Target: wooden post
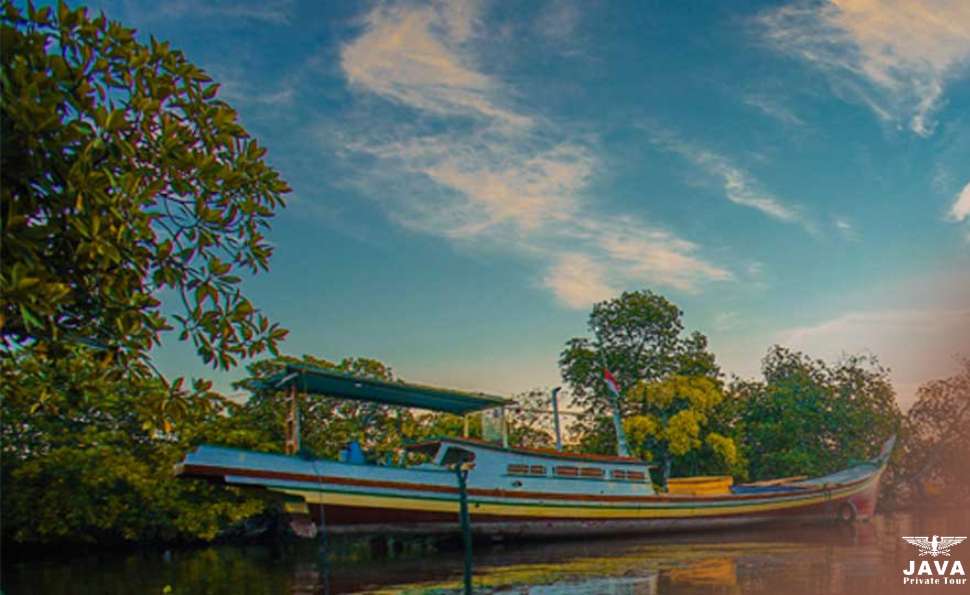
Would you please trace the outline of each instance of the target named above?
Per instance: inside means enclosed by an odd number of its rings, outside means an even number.
[[[469,436],[469,419],[468,414],[463,414],[463,437],[467,439]]]
[[[301,438],[299,402],[296,384],[295,383],[290,386],[288,400],[289,409],[286,417],[285,436],[285,453],[290,455],[298,453],[301,447]]]

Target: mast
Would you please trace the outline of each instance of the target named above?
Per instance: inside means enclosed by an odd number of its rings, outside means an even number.
[[[615,394],[611,398],[613,420],[617,441],[617,456],[629,457],[630,455],[628,444],[623,427],[618,398]]]
[[[556,451],[562,451],[562,444],[558,403],[558,394],[562,387],[555,387],[551,393],[551,398],[553,413],[556,443]]]
[[[619,404],[619,394],[610,390],[610,400],[612,411],[613,422],[617,441],[617,456],[629,457],[630,453],[624,429],[623,429],[621,412]],[[609,370],[607,364],[602,342],[597,333],[597,345],[604,373]],[[617,390],[621,389],[618,385]]]

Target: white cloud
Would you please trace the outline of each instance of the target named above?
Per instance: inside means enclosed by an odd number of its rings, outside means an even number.
[[[396,165],[396,171],[420,176],[446,192],[394,205],[407,223],[413,227],[457,238],[512,231],[523,233],[533,232],[556,222],[566,222],[575,217],[580,201],[578,194],[584,187],[595,166],[596,160],[587,149],[577,145],[566,144],[538,147],[521,146],[501,137],[452,134],[409,137],[391,142],[372,139],[351,142],[349,146],[352,150],[373,155],[385,163]]]
[[[696,245],[655,224],[648,224],[629,216],[597,214],[585,195],[589,184],[602,165],[587,143],[572,140],[561,130],[544,124],[541,117],[512,108],[510,88],[475,68],[478,16],[467,4],[441,3],[428,6],[379,7],[367,16],[365,32],[342,48],[342,70],[352,85],[433,118],[406,122],[383,117],[379,111],[369,111],[358,131],[326,137],[341,139],[343,151],[376,159],[362,167],[362,183],[378,198],[394,219],[409,227],[480,247],[483,242],[527,254],[547,265],[542,281],[568,307],[585,307],[631,285],[654,284],[695,292],[704,282],[732,280],[730,271],[703,260]],[[448,122],[447,132],[441,132],[442,118]]]
[[[572,308],[585,308],[596,302],[611,298],[618,294],[617,290],[609,285],[603,277],[602,267],[585,254],[579,253],[567,253],[559,256],[558,260],[543,279],[543,284],[554,292],[560,301]]]
[[[727,281],[735,278],[729,271],[694,256],[698,248],[696,244],[679,238],[667,231],[647,228],[630,218],[615,217],[605,220],[577,221],[573,233],[577,238],[587,237],[595,239],[598,249],[604,253],[616,264],[616,268],[628,279],[643,282],[654,282],[688,292],[696,291],[700,283],[707,281]]]
[[[829,73],[835,90],[865,104],[884,120],[903,121],[916,133],[923,136],[931,134],[935,125],[931,117],[941,103],[946,82],[964,66],[970,56],[970,4],[964,0],[942,0],[919,2],[908,0],[832,0],[832,2],[801,2],[765,11],[758,17],[768,39],[780,51],[796,55]]]
[[[416,109],[444,116],[460,116],[486,118],[514,127],[527,127],[532,123],[529,118],[508,110],[497,104],[498,84],[488,76],[467,65],[470,61],[465,45],[473,35],[476,15],[475,3],[441,3],[433,6],[415,7],[379,7],[367,15],[365,33],[343,48],[341,54],[341,65],[349,81],[354,85]]]
[[[969,181],[955,198],[953,204],[948,213],[948,218],[953,221],[963,221],[970,217],[970,183]]]

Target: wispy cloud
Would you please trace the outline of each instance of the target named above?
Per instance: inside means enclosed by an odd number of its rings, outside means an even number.
[[[571,44],[575,37],[576,30],[583,21],[583,13],[580,5],[572,0],[557,0],[546,4],[539,14],[534,24],[537,31],[543,38],[564,45]]]
[[[415,111],[417,116],[406,123],[386,116],[372,105],[360,129],[342,136],[343,151],[377,160],[362,167],[364,181],[376,195],[386,197],[388,187],[399,191],[380,200],[393,218],[406,226],[468,244],[485,242],[526,254],[546,265],[539,284],[551,290],[563,304],[579,309],[631,285],[654,284],[695,292],[703,283],[733,279],[731,272],[702,258],[700,247],[657,225],[623,214],[603,216],[586,196],[590,182],[604,166],[589,142],[544,123],[542,115],[515,108],[513,91],[499,79],[475,67],[482,25],[473,4],[439,3],[425,6],[380,6],[367,15],[363,33],[343,47],[340,64],[352,87]]]
[[[344,72],[352,85],[419,110],[445,116],[466,116],[483,118],[515,127],[528,127],[532,120],[499,105],[499,83],[469,65],[471,61],[467,44],[472,37],[477,18],[476,4],[454,2],[421,7],[395,6],[378,7],[367,16],[365,33],[343,48],[341,62]]]
[[[578,217],[572,221],[567,236],[574,241],[585,242],[591,246],[591,251],[601,253],[609,262],[620,278],[644,283],[652,282],[692,293],[705,281],[727,281],[735,278],[730,271],[706,261],[697,255],[700,247],[695,243],[685,240],[666,230],[647,226],[632,217],[624,216],[606,217]]]
[[[270,108],[276,108],[293,105],[295,97],[295,79],[285,79],[281,89],[264,92],[251,90],[253,85],[231,77],[223,77],[223,82],[220,89],[220,98],[237,105],[252,105]]]
[[[969,181],[955,198],[953,203],[948,213],[948,219],[959,222],[967,220],[970,216],[970,183]]]
[[[787,125],[794,126],[804,126],[805,122],[793,111],[788,107],[778,100],[767,95],[759,94],[750,94],[743,97],[744,103],[755,108],[764,114]]]
[[[295,5],[294,0],[233,1],[213,1],[199,2],[184,0],[169,0],[161,3],[153,3],[149,9],[134,2],[125,2],[126,8],[129,12],[137,12],[139,22],[149,22],[158,18],[182,18],[187,17],[213,19],[243,19],[278,25],[290,25]]]
[[[719,312],[714,316],[713,327],[715,331],[725,333],[740,328],[743,322],[742,318],[737,312],[731,311],[727,311],[725,312]]]
[[[599,301],[615,296],[619,292],[604,279],[602,268],[587,255],[582,253],[566,253],[560,255],[543,279],[543,284],[554,292],[557,297],[565,304],[574,308],[582,308]]]
[[[837,216],[833,218],[832,223],[835,228],[845,239],[854,241],[859,239],[859,235],[855,226],[851,221],[844,217]]]
[[[726,198],[733,203],[757,210],[768,216],[787,223],[796,223],[801,225],[808,231],[814,233],[814,227],[803,215],[797,207],[791,205],[764,189],[750,174],[733,164],[727,157],[689,142],[667,130],[648,125],[645,127],[651,138],[659,147],[677,154],[692,162],[708,175],[717,178],[721,183]]]
[[[940,105],[947,80],[970,58],[970,3],[960,0],[940,0],[933,2],[913,2],[909,0],[833,0],[829,2],[799,2],[765,11],[757,18],[767,38],[779,51],[796,55],[830,74],[834,90],[865,104],[884,120],[903,122],[915,133],[925,137],[931,134],[935,125],[932,116]]]

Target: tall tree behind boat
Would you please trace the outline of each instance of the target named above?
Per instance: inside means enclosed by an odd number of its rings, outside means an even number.
[[[720,372],[713,354],[709,351],[707,337],[698,332],[685,334],[682,319],[682,311],[667,299],[648,290],[623,293],[620,297],[594,304],[587,325],[592,337],[578,337],[569,340],[560,356],[559,364],[563,379],[569,387],[574,405],[586,411],[586,416],[580,419],[575,430],[582,435],[581,447],[585,452],[615,453],[615,434],[610,416],[611,396],[602,379],[602,368],[606,365],[622,387],[631,387],[642,381],[650,382],[672,375],[700,376],[716,379]],[[641,411],[622,393],[618,400],[622,416],[629,417]]]

